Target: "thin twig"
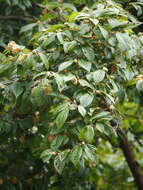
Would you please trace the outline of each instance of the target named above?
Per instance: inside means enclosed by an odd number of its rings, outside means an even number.
[[[15,20],[28,21],[33,21],[31,22],[36,21],[35,19],[27,17],[18,16],[14,15],[10,16],[4,16],[0,15],[0,20]]]
[[[34,3],[32,3],[38,7],[42,8],[46,8],[47,7],[43,5],[35,2]]]

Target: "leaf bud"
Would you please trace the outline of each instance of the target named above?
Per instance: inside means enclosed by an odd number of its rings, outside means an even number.
[[[114,105],[110,105],[109,108],[111,111],[117,110],[116,109]]]
[[[33,133],[31,134],[36,134],[38,130],[38,127],[37,126],[33,126],[31,132]]]
[[[103,67],[103,71],[108,72],[108,69],[105,67]]]
[[[78,79],[76,77],[71,80],[71,82],[74,83],[72,84],[76,86],[78,83]]]

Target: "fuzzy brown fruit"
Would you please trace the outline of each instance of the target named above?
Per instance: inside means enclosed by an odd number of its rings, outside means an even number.
[[[52,91],[52,89],[50,85],[48,84],[47,83],[44,87],[44,91],[46,94],[50,94]]]
[[[13,54],[15,54],[19,52],[20,52],[21,49],[17,47],[18,48],[13,48],[12,51]]]
[[[24,143],[26,139],[26,137],[24,136],[20,136],[19,139],[20,143]]]
[[[55,137],[55,135],[48,135],[48,137],[47,137],[49,142],[53,141]]]

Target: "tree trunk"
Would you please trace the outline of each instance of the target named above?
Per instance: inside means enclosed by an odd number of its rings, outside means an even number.
[[[129,141],[126,135],[120,130],[118,130],[118,134],[120,138],[120,148],[121,148],[123,152],[129,167],[131,171],[137,186],[139,190],[143,190],[143,172],[138,163],[135,156],[132,145]]]

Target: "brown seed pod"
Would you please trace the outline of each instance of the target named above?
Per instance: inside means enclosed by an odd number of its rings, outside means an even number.
[[[17,47],[18,48],[13,48],[12,51],[13,54],[15,54],[19,52],[20,52],[21,49]]]
[[[92,35],[92,37],[94,40],[97,36],[96,35]]]
[[[115,111],[116,109],[114,105],[110,105],[109,108],[111,111]]]
[[[91,161],[89,161],[89,166],[91,169],[94,165],[95,164]]]
[[[76,63],[79,61],[76,59],[74,59],[73,62]]]
[[[40,116],[38,115],[37,114],[34,118],[34,122],[40,122]]]
[[[12,184],[17,184],[18,181],[16,177],[12,177],[14,178],[10,178],[12,179],[10,180]]]
[[[47,83],[44,87],[44,91],[46,94],[50,94],[52,91],[52,89],[50,85],[48,84]]]
[[[47,137],[49,142],[52,142],[54,140],[55,136],[56,135],[48,135],[48,137]]]
[[[103,94],[102,93],[100,90],[96,90],[96,94],[99,95]]]
[[[118,67],[116,66],[118,65],[112,65],[112,69],[111,67],[112,72],[117,72]]]
[[[24,136],[20,136],[19,139],[20,143],[24,143],[26,139],[26,137]]]
[[[78,83],[78,79],[76,78],[74,78],[71,80],[72,84],[76,86]]]
[[[46,7],[44,10],[43,8],[42,14],[47,14],[48,13],[48,9]]]

